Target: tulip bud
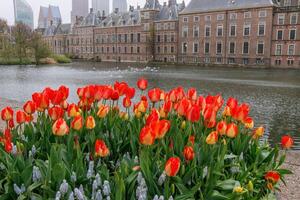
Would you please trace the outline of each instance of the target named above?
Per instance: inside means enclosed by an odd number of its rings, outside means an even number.
[[[146,79],[142,78],[140,78],[137,83],[137,85],[140,90],[146,90],[148,85],[148,81]]]
[[[153,145],[155,140],[156,135],[155,134],[151,129],[150,127],[146,126],[147,127],[143,127],[140,133],[139,138],[140,143],[144,145]]]
[[[287,135],[286,135],[282,137],[281,140],[281,144],[282,148],[287,149],[291,148],[292,147],[294,142],[292,138],[293,137],[291,137]]]
[[[216,144],[216,143],[218,140],[218,135],[217,131],[214,131],[212,132],[208,135],[206,139],[206,143],[210,145]]]
[[[91,129],[90,130],[95,128],[96,124],[95,123],[94,117],[92,116],[88,116],[86,120],[86,123],[85,124],[87,129]]]
[[[247,185],[247,189],[250,191],[253,191],[253,187],[254,189],[252,181],[250,180]]]
[[[181,129],[184,130],[186,126],[186,121],[182,121],[181,125]]]
[[[186,161],[190,161],[194,159],[194,153],[195,155],[194,150],[191,146],[186,146],[184,149],[183,154],[185,158]]]
[[[2,108],[1,115],[2,120],[7,121],[12,120],[13,118],[13,111],[11,107],[5,107],[3,110]]]
[[[78,131],[82,129],[83,125],[83,119],[81,115],[77,115],[79,116],[75,116],[75,117],[71,123],[71,128]]]
[[[28,114],[33,114],[35,111],[36,110],[36,106],[34,102],[32,101],[27,101],[24,105],[23,107],[24,111]]]
[[[247,117],[244,121],[245,122],[243,122],[246,128],[251,129],[254,127],[254,123],[252,118],[251,117]]]
[[[97,115],[99,118],[105,118],[107,115],[109,111],[109,106],[107,105],[100,105],[98,110]]]
[[[234,187],[233,191],[238,194],[240,194],[244,192],[244,188],[240,186],[235,186],[237,187]]]
[[[177,175],[178,172],[180,168],[180,159],[177,157],[172,157],[170,158],[169,158],[165,165],[165,172],[167,175],[172,177]]]
[[[18,124],[21,124],[26,122],[26,113],[20,110],[16,112],[16,120]]]
[[[54,135],[59,136],[63,136],[69,133],[69,128],[67,124],[64,119],[60,118],[53,124],[52,129],[52,131]]]
[[[253,134],[253,138],[256,139],[257,139],[263,136],[264,132],[264,127],[260,126],[262,127],[258,127],[258,128],[254,130]]]
[[[226,133],[227,125],[225,121],[221,121],[217,124],[216,129],[220,135],[225,135]]]
[[[238,134],[238,127],[235,123],[231,123],[227,125],[226,133],[227,137],[231,138],[235,138]]]

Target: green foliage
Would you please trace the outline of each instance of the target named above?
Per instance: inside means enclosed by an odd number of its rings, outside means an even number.
[[[51,56],[56,60],[57,63],[71,63],[71,59],[64,55],[55,55]]]

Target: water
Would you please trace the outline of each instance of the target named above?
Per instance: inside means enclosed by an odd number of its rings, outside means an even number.
[[[252,69],[204,68],[183,66],[179,67],[170,66],[164,67],[128,67],[128,65],[116,67],[115,63],[112,64],[75,63],[62,66],[46,66],[38,67],[32,66],[26,67],[22,66],[0,66],[0,97],[24,102],[26,100],[31,98],[31,94],[36,91],[40,91],[46,86],[57,87],[62,84],[64,84],[70,87],[70,95],[69,100],[73,102],[77,101],[76,92],[76,88],[89,84],[111,84],[115,81],[127,81],[131,86],[135,86],[138,77],[143,76],[149,80],[150,87],[160,87],[167,90],[180,85],[186,88],[191,87],[197,88],[200,94],[222,94],[226,100],[230,95],[236,98],[241,102],[248,102],[251,106],[251,111],[250,115],[255,119],[255,126],[264,125],[266,129],[265,139],[268,139],[272,144],[280,142],[281,135],[285,134],[289,134],[293,135],[295,142],[294,150],[300,150],[300,70],[280,70]]]

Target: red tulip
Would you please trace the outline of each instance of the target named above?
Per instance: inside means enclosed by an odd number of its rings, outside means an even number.
[[[66,122],[63,118],[58,118],[60,119],[56,120],[52,127],[52,131],[54,135],[59,136],[63,136],[68,134],[69,132],[69,128]]]
[[[13,118],[13,111],[11,107],[5,107],[3,110],[2,108],[1,115],[2,120],[7,121],[12,120]]]
[[[146,90],[148,86],[148,81],[146,79],[142,78],[141,78],[137,81],[137,85],[140,90]]]
[[[60,118],[62,118],[64,114],[64,110],[60,107],[58,106],[57,106],[50,108],[48,111],[48,113],[52,120],[55,121]]]
[[[77,116],[79,112],[79,107],[75,104],[73,103],[69,105],[67,111],[69,117],[73,117]]]
[[[177,157],[173,157],[169,158],[165,165],[165,170],[164,170],[167,175],[171,177],[176,176],[179,171],[180,167],[180,163],[181,163],[180,159]]]
[[[279,181],[280,177],[280,174],[276,171],[268,171],[265,175],[264,177],[267,181],[273,183],[271,184],[275,184]]]
[[[156,133],[152,132],[151,128],[147,126],[143,127],[140,133],[139,138],[140,143],[144,145],[153,145],[155,140],[156,135],[154,134]]]
[[[156,133],[156,138],[160,139],[164,137],[165,135],[169,130],[171,125],[170,121],[166,120],[162,120],[160,121],[159,122],[159,130],[157,135]]]
[[[63,85],[59,87],[58,91],[60,91],[63,95],[63,100],[66,100],[68,98],[69,94],[69,88],[67,88],[67,87]]]
[[[131,87],[133,88],[130,87],[127,87],[126,91],[125,92],[125,96],[130,99],[132,99],[135,95],[135,88]]]
[[[78,115],[77,117],[76,115],[71,123],[71,128],[78,131],[82,129],[83,125],[83,119],[81,115]]]
[[[53,91],[52,96],[50,98],[52,104],[55,105],[60,105],[64,100],[64,95],[65,95],[62,91],[56,90],[58,91]]]
[[[281,140],[281,144],[282,148],[287,149],[291,148],[292,147],[294,142],[292,138],[293,137],[288,136],[290,135],[286,135],[282,137]]]
[[[5,150],[8,154],[9,153],[11,152],[13,148],[12,144],[10,140],[6,140],[4,146],[5,146]]]
[[[159,88],[155,88],[150,90],[149,89],[148,94],[149,98],[151,102],[155,103],[159,101],[160,101],[160,97],[161,91]]]
[[[111,87],[107,86],[105,86],[103,90],[103,98],[106,100],[110,99],[112,94],[113,90]]]
[[[191,106],[187,111],[187,115],[186,113],[187,120],[192,121],[190,122],[195,122],[199,121],[200,117],[200,113],[201,111],[199,106],[198,105],[195,105]]]
[[[232,116],[233,118],[242,122],[248,117],[249,112],[250,108],[249,110],[249,105],[245,104],[241,104],[241,105],[236,107],[231,110],[232,112]]]
[[[191,106],[191,104],[189,100],[185,98],[184,98],[181,100],[180,101],[177,107],[177,113],[181,116],[185,116],[187,112]]]
[[[83,97],[87,99],[91,99],[94,100],[95,93],[95,89],[94,85],[88,85],[90,86],[86,86],[83,90]]]
[[[131,105],[131,99],[130,98],[126,96],[125,98],[124,96],[123,103],[124,108],[129,108]]]
[[[120,82],[115,82],[114,89],[117,90],[119,95],[122,96],[125,94],[126,94],[126,92],[129,86],[128,85],[126,82],[122,82],[118,83]]]
[[[159,120],[159,114],[157,110],[156,109],[152,109],[151,113],[150,114],[147,118],[146,120],[146,124],[147,126],[151,124],[153,122],[158,122]]]
[[[24,105],[23,107],[24,111],[28,114],[33,114],[35,111],[36,110],[36,106],[34,102],[32,101],[27,101]]]
[[[235,123],[231,123],[227,125],[226,133],[227,137],[231,138],[235,138],[238,134],[239,133],[238,131],[238,127]]]
[[[18,124],[21,124],[26,122],[26,113],[24,111],[20,110],[16,112],[16,120]]]
[[[231,97],[229,97],[228,101],[227,99],[227,104],[226,105],[231,109],[233,109],[237,107],[238,106],[238,102],[235,98]]]
[[[184,156],[186,161],[190,161],[194,159],[194,155],[195,155],[193,147],[189,146],[185,146],[183,153]]]
[[[188,142],[189,141],[193,146],[195,142],[195,137],[196,136],[193,135],[189,136]]]
[[[43,93],[35,93],[32,95],[32,99],[36,105],[36,109],[40,112],[44,112],[45,109],[48,109],[50,101],[48,96],[46,92],[41,92]]]
[[[105,143],[103,140],[97,139],[95,143],[95,156],[104,157],[108,156],[110,152]]]
[[[194,101],[198,100],[197,99],[197,90],[194,88],[190,88],[188,91],[187,95],[189,99],[189,100]]]
[[[119,92],[117,90],[113,90],[112,94],[111,95],[111,99],[114,101],[118,100],[120,95],[119,96]]]
[[[105,86],[98,85],[94,86],[94,90],[95,90],[94,94],[94,98],[96,101],[100,101],[103,97],[103,93],[104,87]]]
[[[204,117],[204,125],[208,128],[212,128],[216,126],[216,111],[210,107],[209,107],[205,109],[203,117]]]
[[[216,127],[217,132],[221,135],[225,135],[226,134],[227,126],[226,122],[225,121],[222,121],[218,122],[218,123]]]
[[[254,122],[252,118],[250,117],[246,117],[243,122],[246,128],[251,129],[254,127]]]
[[[170,101],[165,101],[164,105],[163,103],[163,108],[164,112],[169,113],[172,109],[172,102]]]

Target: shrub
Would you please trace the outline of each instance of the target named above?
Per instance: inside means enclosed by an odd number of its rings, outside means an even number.
[[[102,199],[102,197],[114,199],[158,199],[163,197],[168,199],[261,199],[277,189],[277,183],[291,172],[280,167],[285,159],[285,154],[279,155],[279,147],[272,147],[259,141],[264,132],[264,127],[253,128],[253,121],[249,114],[249,104],[239,104],[235,98],[229,98],[225,106],[223,98],[219,95],[198,96],[196,90],[192,88],[186,93],[181,86],[166,93],[157,87],[148,91],[148,98],[143,96],[132,106],[135,89],[123,82],[112,85],[90,85],[77,90],[79,104],[67,104],[69,89],[63,86],[56,90],[48,88],[41,92],[32,94],[32,100],[25,103],[23,110],[17,111],[16,115],[17,127],[13,123],[13,111],[9,106],[1,111],[2,120],[7,121],[7,127],[0,140],[4,144],[0,150],[0,199],[30,198],[43,199]],[[293,143],[293,139],[286,135],[282,140],[282,148],[289,149]],[[138,83],[138,87],[143,93],[148,86],[148,82],[142,78]],[[123,107],[119,106],[118,101],[122,99]],[[32,120],[34,112],[37,120]],[[133,112],[128,111],[132,108]]]
[[[64,55],[53,55],[53,57],[56,61],[58,63],[71,63],[71,59]]]

